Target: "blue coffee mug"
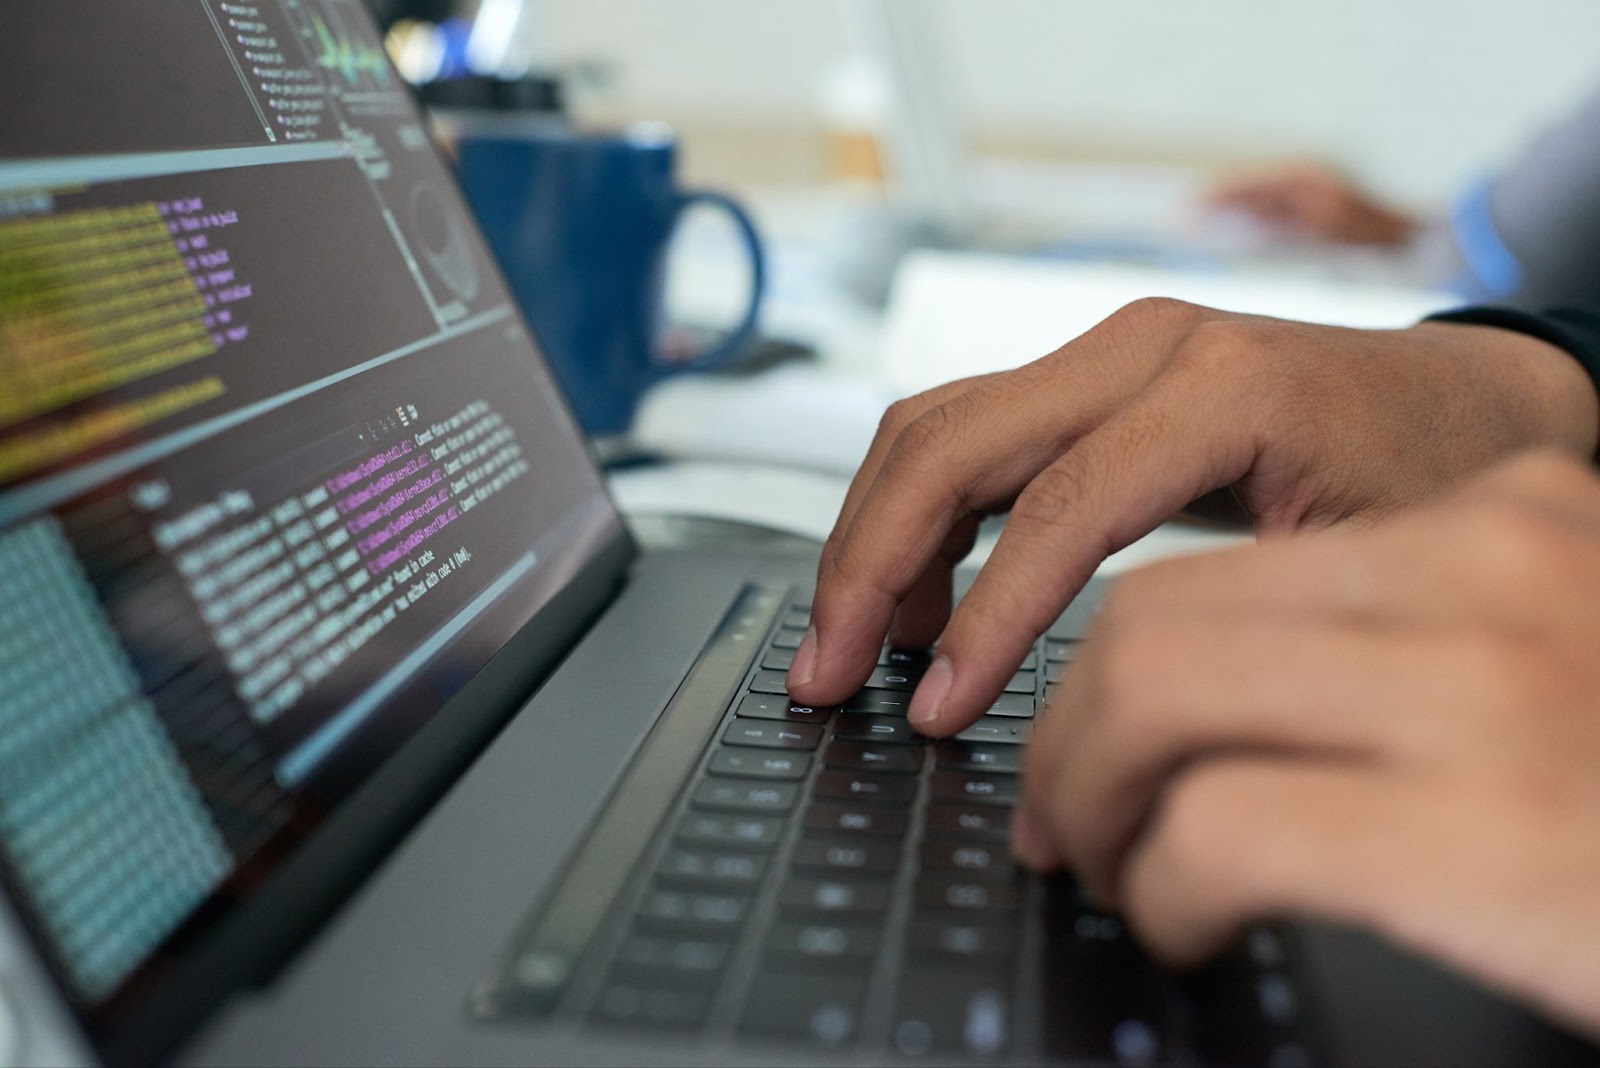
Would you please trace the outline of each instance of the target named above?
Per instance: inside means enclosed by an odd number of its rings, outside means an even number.
[[[766,271],[761,241],[747,213],[722,193],[678,190],[674,178],[676,143],[651,127],[611,135],[540,129],[513,136],[466,134],[456,144],[460,182],[511,285],[585,430],[592,435],[619,433],[628,429],[641,396],[650,385],[679,370],[713,368],[737,352],[753,333],[765,289]],[[674,228],[685,207],[708,203],[730,214],[748,251],[752,274],[749,304],[737,325],[720,344],[691,359],[666,361],[657,349],[663,310],[666,255]]]

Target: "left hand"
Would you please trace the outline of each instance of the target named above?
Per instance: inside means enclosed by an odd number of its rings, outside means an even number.
[[[1193,963],[1219,948],[1241,924],[1271,916],[1306,914],[1364,925],[1453,964],[1600,1037],[1600,482],[1580,463],[1536,455],[1498,467],[1446,501],[1373,526],[1268,540],[1256,547],[1160,564],[1125,576],[1113,589],[1032,743],[1013,842],[1020,859],[1036,869],[1072,865],[1093,895],[1121,909],[1147,946],[1173,964]]]

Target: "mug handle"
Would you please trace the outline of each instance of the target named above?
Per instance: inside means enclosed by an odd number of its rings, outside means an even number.
[[[763,246],[753,221],[739,204],[729,196],[715,191],[700,190],[683,193],[678,196],[675,211],[677,216],[693,205],[704,204],[723,209],[731,216],[743,240],[750,259],[752,273],[749,303],[739,323],[721,342],[680,366],[706,369],[722,364],[744,347],[754,333],[759,311],[764,298],[767,280],[767,265]]]

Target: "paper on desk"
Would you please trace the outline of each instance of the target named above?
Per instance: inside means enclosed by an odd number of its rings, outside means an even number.
[[[884,338],[884,376],[900,392],[917,392],[956,378],[1012,368],[1042,356],[1089,329],[1123,305],[1145,296],[1168,296],[1229,310],[1361,328],[1399,327],[1461,302],[1448,294],[1408,288],[1242,274],[1215,274],[1108,264],[1063,263],[970,253],[920,252],[908,257],[898,274],[891,295]]]
[[[630,432],[635,444],[677,459],[734,461],[788,466],[845,475],[853,474],[867,453],[882,414],[896,396],[873,381],[853,378],[813,365],[787,365],[754,376],[733,378],[710,375],[682,375],[657,384],[644,398]]]

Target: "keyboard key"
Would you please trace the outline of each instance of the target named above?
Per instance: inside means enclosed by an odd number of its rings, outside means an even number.
[[[931,661],[931,655],[927,650],[887,648],[882,652],[878,664],[882,667],[909,667],[924,669]]]
[[[906,812],[868,805],[858,806],[828,803],[814,803],[805,815],[805,827],[809,831],[827,834],[831,833],[899,836],[904,834],[909,823]]]
[[[762,669],[756,672],[755,676],[748,688],[751,692],[763,694],[787,696],[787,678],[785,672]]]
[[[872,927],[823,923],[806,924],[790,922],[781,922],[774,926],[765,944],[769,958],[788,958],[797,963],[824,964],[845,961],[857,966],[877,953],[878,933]]]
[[[823,759],[825,767],[837,769],[862,770],[893,774],[914,774],[922,768],[924,747],[883,745],[849,741],[831,741],[824,753]]]
[[[779,813],[788,811],[794,804],[799,788],[797,784],[766,781],[746,781],[731,779],[714,778],[703,781],[695,791],[692,802],[694,809],[744,813]]]
[[[1086,634],[1102,603],[1099,596],[1079,596],[1047,631],[1047,639],[1062,639],[1081,640]]]
[[[890,1038],[899,1052],[913,1057],[936,1051],[961,1050],[981,1058],[1005,1051],[1011,1036],[1011,1002],[1008,984],[994,975],[955,970],[929,971],[908,971],[902,976]]]
[[[1279,936],[1265,927],[1251,931],[1242,946],[1183,978],[1183,990],[1196,1015],[1195,1044],[1208,1059],[1221,1063],[1312,1064],[1301,1028],[1301,999],[1287,975],[1279,969],[1285,964],[1285,949]]]
[[[915,689],[922,676],[924,669],[915,667],[897,667],[876,667],[863,685],[863,689],[900,691],[909,692]]]
[[[807,753],[780,753],[727,747],[718,750],[709,765],[710,774],[781,780],[801,780],[809,773],[812,757]]]
[[[688,986],[698,988],[713,986],[719,978],[731,954],[731,945],[723,942],[697,939],[655,937],[646,935],[633,935],[621,946],[613,963],[612,975],[622,980],[668,987]]]
[[[793,610],[809,613],[813,607],[814,590],[807,589],[798,591],[794,594],[794,600],[789,607]]]
[[[863,690],[845,701],[841,706],[844,712],[851,714],[883,715],[890,716],[904,716],[909,708],[912,694],[903,691]]]
[[[766,669],[787,672],[793,663],[794,650],[772,649],[765,654],[761,662],[761,668]]]
[[[1025,694],[1031,696],[1036,692],[1036,675],[1034,671],[1026,671],[1018,670],[1005,686],[1005,693]]]
[[[953,736],[956,740],[1016,745],[1023,745],[1031,738],[1032,720],[998,716],[984,716],[975,723]]]
[[[1120,920],[1086,907],[1074,881],[1059,876],[1047,881],[1044,936],[1052,951],[1042,956],[1040,979],[1045,1004],[1072,1004],[1075,1012],[1046,1014],[1043,1041],[1045,1052],[1058,1057],[1112,1060],[1127,1065],[1147,1065],[1165,1060],[1165,1000],[1162,975],[1129,937]]]
[[[1021,767],[1023,751],[1019,746],[1010,744],[988,744],[972,742],[945,740],[935,747],[936,767],[959,771],[989,771],[999,773],[1018,773]],[[1029,721],[1012,721],[1025,723]]]
[[[862,977],[830,973],[825,975],[769,972],[757,975],[753,981],[739,1029],[745,1034],[779,1036],[805,1040],[826,1047],[836,1047],[849,1043],[857,1034],[861,1006],[866,990],[866,981]]]
[[[780,819],[771,817],[742,816],[689,813],[679,827],[677,837],[682,844],[751,849],[766,849],[775,844],[781,834],[783,824]]]
[[[833,738],[891,744],[923,744],[928,739],[913,729],[905,719],[893,716],[854,715],[842,717],[834,726]]]
[[[1036,651],[1030,651],[1019,666],[1019,670],[1024,671],[1033,671],[1037,669],[1038,657]]]
[[[801,839],[796,845],[790,864],[797,870],[806,870],[835,875],[858,873],[870,875],[892,874],[899,866],[901,852],[899,843],[862,838],[852,842],[818,839]]]
[[[923,871],[954,872],[986,877],[1015,877],[1020,872],[1005,845],[947,841],[923,843],[920,852]]]
[[[1075,657],[1079,642],[1075,640],[1063,640],[1051,639],[1046,642],[1045,657],[1046,661],[1053,664],[1069,662]]]
[[[1045,677],[1047,683],[1055,684],[1062,681],[1065,669],[1068,665],[1064,663],[1052,663],[1047,666]]]
[[[970,958],[1000,958],[1008,967],[1016,942],[1016,928],[994,924],[975,924],[956,919],[924,918],[916,918],[907,926],[906,941],[907,950],[921,959],[954,961]]]
[[[1032,696],[1006,693],[1000,696],[987,712],[987,716],[996,716],[1022,718],[1033,718],[1035,710],[1035,702]]]
[[[1006,841],[1009,835],[1009,815],[1006,809],[984,805],[944,803],[935,802],[927,807],[925,814],[925,832],[928,839],[946,839],[992,841]]]
[[[785,912],[836,914],[881,914],[889,907],[889,890],[886,885],[837,880],[796,878],[783,883],[778,902]]]
[[[776,649],[793,650],[798,648],[804,636],[803,631],[780,629],[771,641],[771,646]]]
[[[663,1027],[692,1027],[702,1023],[709,1009],[711,1000],[708,994],[695,991],[647,987],[619,980],[608,984],[598,995],[592,1013],[593,1017],[615,1024],[632,1024]]]
[[[786,696],[764,695],[753,695],[742,698],[736,709],[736,716],[743,717],[817,724],[826,724],[834,710],[830,708],[815,708],[791,702]]]
[[[811,625],[809,608],[804,610],[792,610],[785,615],[781,624],[782,628],[797,630],[803,632]]]
[[[1018,906],[1018,893],[1014,883],[975,879],[957,876],[930,875],[920,878],[915,884],[916,903],[923,909],[946,910],[965,912],[1010,912]]]
[[[728,745],[751,747],[812,750],[817,747],[823,735],[822,728],[814,725],[778,723],[744,719],[737,719],[724,730],[722,741]]]
[[[935,771],[930,780],[931,797],[938,800],[967,801],[1007,806],[1015,804],[1018,797],[1019,784],[1015,777],[969,772],[942,771]]]
[[[813,785],[813,796],[820,799],[861,801],[900,806],[909,805],[915,797],[917,786],[916,779],[900,776],[876,775],[870,773],[843,771],[824,771],[818,775]],[[1009,753],[1014,747],[1002,747]]]
[[[734,895],[659,889],[648,893],[636,912],[637,924],[652,930],[676,931],[690,929],[704,929],[732,934],[742,925],[749,911],[749,899]]]
[[[728,888],[753,889],[765,873],[767,862],[761,855],[674,848],[664,856],[657,870],[657,877],[660,881],[696,885],[714,885]]]

